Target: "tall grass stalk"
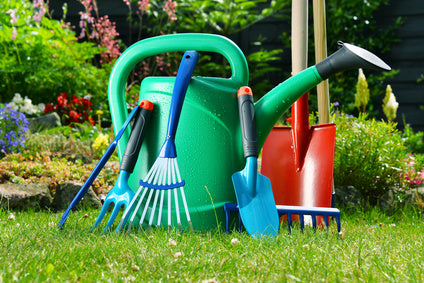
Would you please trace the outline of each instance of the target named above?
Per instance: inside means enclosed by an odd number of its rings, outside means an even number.
[[[381,282],[394,281],[424,281],[424,221],[420,214],[412,211],[389,217],[375,211],[342,216],[342,235],[338,234],[333,223],[329,231],[319,230],[315,233],[308,227],[302,235],[298,226],[294,227],[290,236],[284,226],[276,239],[253,240],[247,234],[234,232],[228,235],[219,231],[189,233],[157,229],[129,234],[103,234],[99,231],[89,232],[98,211],[77,211],[71,215],[63,231],[58,230],[56,225],[61,215],[50,212],[15,212],[13,218],[8,211],[0,209],[0,282],[22,281],[37,282],[49,280],[55,282],[75,281],[88,282],[143,282],[150,281],[229,282],[276,281],[280,282],[355,281]],[[238,244],[231,243],[233,238],[238,238]]]

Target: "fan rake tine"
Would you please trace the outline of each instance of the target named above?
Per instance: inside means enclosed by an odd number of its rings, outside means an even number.
[[[141,217],[139,223],[139,228],[141,231],[143,221],[144,221],[147,211],[149,207],[149,204],[151,200],[154,190],[145,188],[147,189],[145,190],[149,190],[149,194]],[[157,184],[159,177],[162,173],[161,169],[162,171],[161,165],[162,163],[160,159],[159,159],[154,163],[156,164],[157,162],[157,168],[155,168],[155,174],[152,174],[151,178],[152,177],[154,176],[153,184]],[[134,214],[137,212],[142,202],[142,199],[139,200],[136,210],[135,209]],[[150,181],[147,182],[151,182],[151,179]],[[159,172],[159,174],[156,173]]]
[[[184,207],[187,220],[188,223],[191,231],[194,231],[193,224],[192,226],[191,218],[189,212],[187,203],[184,191],[184,187],[180,187],[180,190]],[[176,163],[176,175],[177,173],[178,182],[181,182],[181,177],[179,169],[177,162]]]
[[[175,203],[176,209],[177,223],[179,227],[180,230],[182,230],[182,228],[180,216],[178,198],[178,192],[175,188],[174,193]],[[176,183],[176,179],[175,168],[176,159],[172,159],[171,166],[172,183]]]
[[[158,199],[160,192],[160,190],[156,190],[152,210],[149,221],[149,226],[151,226],[152,225],[156,209],[156,207]],[[159,185],[161,185],[165,184],[166,180],[166,171],[162,170],[159,175]],[[160,215],[161,213],[159,210],[158,217],[160,220]],[[167,164],[168,162],[164,159],[162,163],[164,163],[165,160],[166,162]],[[159,219],[158,221],[160,221]]]
[[[139,203],[138,202],[135,210],[134,210],[129,222],[128,229],[128,234],[131,230],[132,224],[140,204],[144,198],[147,191],[147,189],[142,186],[140,186],[132,200],[129,205],[126,209],[122,217],[119,225],[117,229],[117,231],[123,230],[122,229],[126,222],[138,197],[142,190],[144,192],[143,193],[140,198]],[[148,173],[146,177],[149,181],[151,180],[154,172],[157,171],[157,167],[156,162]]]

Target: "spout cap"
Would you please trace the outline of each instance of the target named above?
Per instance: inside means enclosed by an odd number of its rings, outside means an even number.
[[[391,67],[378,57],[374,54],[363,48],[348,43],[338,42],[343,47],[316,65],[317,70],[323,80],[336,73],[346,70],[357,68],[365,68],[378,70],[387,71],[391,70]]]

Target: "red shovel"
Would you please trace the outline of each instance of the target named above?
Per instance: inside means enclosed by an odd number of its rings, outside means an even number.
[[[274,127],[267,139],[263,147],[261,173],[271,179],[275,202],[278,205],[289,205],[313,207],[331,207],[334,156],[335,144],[335,134],[336,128],[335,124],[324,124],[309,126],[308,99],[308,94],[306,94],[298,100],[292,108],[292,127]]]
[[[276,205],[284,205],[310,207],[331,207],[332,187],[336,124],[324,124],[309,126],[308,94],[304,94],[292,107],[292,127],[274,127],[263,146],[261,173],[270,178],[272,185]],[[297,73],[306,67],[307,57],[307,1],[292,1],[292,48],[293,74]]]

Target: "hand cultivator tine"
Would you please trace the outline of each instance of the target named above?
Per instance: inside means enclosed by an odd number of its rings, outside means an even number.
[[[112,225],[114,221],[118,215],[121,208],[122,204],[117,203],[114,207],[110,217],[103,231],[106,232]]]
[[[140,186],[130,203],[128,207],[126,208],[116,231],[121,231],[123,227],[127,221],[129,216],[132,210],[133,212],[133,213],[130,219],[128,230],[128,232],[130,232],[132,224],[141,202],[142,202],[147,191],[143,186]],[[137,205],[136,209],[134,211],[133,210],[134,203],[136,202],[139,195],[143,189],[145,189],[142,195],[138,204]],[[149,172],[146,178],[151,179],[152,173],[153,172]],[[152,167],[152,171],[156,167]]]
[[[109,199],[107,200],[106,200],[102,207],[100,212],[92,228],[93,231],[99,224],[100,224],[104,217],[107,212],[108,209],[112,201],[113,200]]]

